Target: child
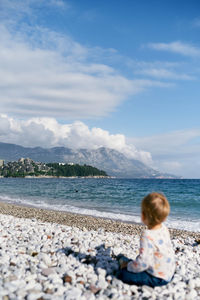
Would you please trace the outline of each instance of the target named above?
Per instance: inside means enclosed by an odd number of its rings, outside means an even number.
[[[165,220],[169,213],[170,207],[166,197],[162,194],[154,192],[148,195],[143,199],[141,207],[141,217],[142,221],[148,228],[142,234],[140,240],[140,245],[139,254],[135,260],[129,260],[122,256],[119,260],[120,267],[121,269],[118,276],[122,281],[129,284],[142,285],[147,285],[152,287],[164,285],[170,282],[173,276],[175,269],[174,252],[172,246],[168,229],[162,222]]]

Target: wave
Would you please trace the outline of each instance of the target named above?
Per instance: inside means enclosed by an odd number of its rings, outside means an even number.
[[[54,210],[79,214],[87,215],[120,221],[141,224],[140,215],[131,215],[120,213],[101,211],[95,210],[97,209],[82,208],[70,205],[65,204],[61,204],[53,205],[46,202],[41,198],[35,199],[34,200],[21,198],[12,197],[7,195],[0,195],[0,201],[12,204],[16,204],[21,205],[44,209]],[[171,228],[185,230],[195,232],[200,232],[200,221],[196,220],[185,220],[181,218],[177,218],[169,217],[165,223],[169,227]]]

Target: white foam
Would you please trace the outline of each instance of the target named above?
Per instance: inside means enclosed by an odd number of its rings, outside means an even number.
[[[172,228],[185,230],[190,231],[196,232],[200,232],[200,221],[194,220],[189,220],[175,219],[169,218],[165,223],[167,226]]]
[[[82,208],[70,205],[64,204],[60,204],[54,205],[46,203],[43,199],[39,198],[37,200],[31,201],[31,199],[18,198],[10,197],[6,195],[0,195],[0,201],[8,203],[18,204],[31,206],[33,207],[46,209],[62,211],[92,216],[122,221],[126,222],[141,223],[140,215],[130,215],[118,213],[110,212],[100,211],[93,209]],[[172,228],[179,229],[196,232],[200,232],[200,221],[194,220],[187,220],[176,218],[169,217],[165,223],[168,227]]]

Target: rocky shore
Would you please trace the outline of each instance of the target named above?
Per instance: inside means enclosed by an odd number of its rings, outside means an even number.
[[[41,209],[35,208],[30,206],[26,206],[10,204],[4,202],[0,202],[0,214],[13,215],[11,216],[22,218],[34,218],[43,222],[55,223],[70,226],[74,226],[81,229],[93,230],[97,230],[100,228],[104,229],[107,232],[111,232],[129,234],[140,234],[144,227],[142,224],[128,223],[102,218],[89,216],[78,214],[72,213],[53,210]],[[181,236],[185,238],[189,236],[200,240],[200,233],[185,230],[173,229],[169,229],[172,237]]]
[[[57,299],[77,300],[108,299],[181,299],[200,299],[200,255],[199,234],[180,230],[170,230],[172,241],[176,255],[176,271],[173,281],[166,286],[153,288],[130,286],[119,281],[115,276],[118,266],[116,255],[122,253],[134,259],[138,252],[139,235],[144,226],[135,224],[123,223],[111,220],[60,212],[13,205],[0,202],[0,299],[24,299],[28,300]]]

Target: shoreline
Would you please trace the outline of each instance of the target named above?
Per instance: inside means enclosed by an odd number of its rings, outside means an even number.
[[[113,232],[118,233],[140,235],[143,229],[144,229],[144,225],[136,223],[126,222],[106,218],[96,217],[92,216],[54,210],[40,208],[36,208],[32,206],[27,206],[19,204],[12,204],[4,202],[0,202],[0,214],[11,215],[18,218],[35,219],[39,220],[43,222],[51,223],[55,223],[72,227],[76,227],[80,229],[94,230],[97,231],[101,228],[106,232]],[[185,238],[190,237],[200,239],[200,232],[194,232],[185,230],[170,228],[169,229],[171,236],[175,238],[180,236]]]

